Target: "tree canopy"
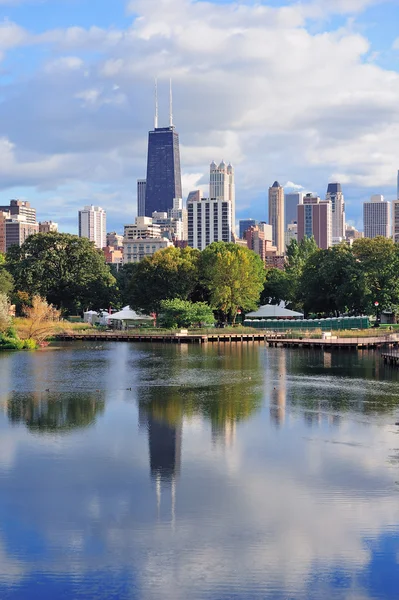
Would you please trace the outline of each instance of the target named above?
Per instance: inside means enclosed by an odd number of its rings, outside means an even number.
[[[189,248],[182,249],[173,247],[158,251],[152,256],[146,257],[140,262],[128,267],[131,274],[130,282],[126,288],[126,298],[133,309],[147,313],[156,313],[160,311],[162,300],[175,299],[187,300],[194,291],[198,280],[198,263],[200,251]]]
[[[209,299],[212,306],[223,314],[225,319],[229,316],[234,323],[237,313],[240,308],[246,311],[256,308],[264,284],[265,274],[264,264],[258,255],[248,249],[232,243],[214,242],[208,246],[202,251],[200,261],[200,278],[201,282],[209,292]]]
[[[107,307],[116,300],[116,281],[105,262],[104,256],[88,239],[69,234],[53,233],[31,235],[21,247],[12,246],[7,254],[6,260],[8,269],[14,278],[16,292],[25,292],[31,297],[37,295],[42,297],[65,313],[79,312],[89,308],[96,310]]]
[[[213,312],[210,306],[203,302],[192,302],[176,298],[172,300],[165,300],[161,301],[161,307],[160,324],[165,327],[169,328],[184,327],[210,325],[214,324],[214,317]]]

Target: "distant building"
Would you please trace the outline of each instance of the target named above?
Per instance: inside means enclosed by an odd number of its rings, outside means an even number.
[[[329,183],[327,189],[326,200],[331,202],[332,220],[332,238],[345,238],[345,209],[344,196],[342,192],[342,188],[340,183]]]
[[[364,231],[364,236],[367,238],[373,238],[378,236],[382,236],[387,238],[391,237],[391,223],[390,202],[384,200],[384,195],[373,195],[369,202],[365,202],[363,205]]]
[[[154,224],[152,218],[148,217],[137,217],[134,224],[124,226],[124,235],[123,242],[124,244],[128,241],[135,239],[150,239],[157,238],[161,237],[161,229],[158,224]]]
[[[173,208],[168,210],[168,217],[171,219],[176,219],[182,222],[182,236],[181,240],[175,240],[178,241],[188,241],[188,220],[187,209],[183,207],[183,203],[182,198],[173,198]]]
[[[307,193],[303,200],[303,204],[298,206],[298,242],[307,237],[314,237],[319,248],[326,249],[332,246],[332,222],[331,203],[328,201],[321,201],[320,198]]]
[[[272,235],[271,226],[267,226],[264,228],[257,226],[255,227],[249,227],[244,233],[248,248],[252,250],[257,254],[258,254],[265,264],[268,258],[275,257],[277,254],[277,249],[272,242]]]
[[[232,209],[230,201],[217,200],[213,198],[208,199],[200,197],[200,193],[198,190],[195,194],[190,194],[187,204],[188,218],[188,246],[202,250],[214,241],[230,242],[234,241],[232,229]]]
[[[242,219],[240,220],[239,221],[239,237],[240,239],[244,239],[244,234],[246,230],[250,227],[256,227],[257,223],[254,219]]]
[[[112,265],[116,265],[118,270],[123,263],[123,249],[111,246],[106,246],[103,250],[105,257],[106,263]]]
[[[0,253],[5,253],[6,251],[6,220],[10,218],[10,212],[0,211]]]
[[[285,234],[285,241],[286,249],[294,238],[296,241],[298,238],[298,227],[297,223],[298,222],[288,223],[287,228]]]
[[[360,231],[359,231],[354,227],[350,225],[346,225],[345,233],[345,237],[347,241],[352,241],[356,239],[360,239],[364,237],[364,233]]]
[[[10,204],[7,206],[0,206],[0,212],[9,212],[11,218],[16,217],[21,217],[21,220],[27,223],[37,224],[36,217],[36,209],[30,206],[30,202],[26,201],[18,200],[10,200]]]
[[[140,262],[145,256],[151,256],[157,251],[173,245],[169,239],[162,237],[161,228],[158,224],[154,224],[152,218],[146,217],[137,217],[135,224],[124,226],[123,257],[123,264]]]
[[[395,243],[399,243],[399,199],[395,200],[392,204],[392,209],[393,229],[393,239]]]
[[[140,179],[138,180],[137,181],[137,216],[145,216],[145,206],[146,184],[146,179]]]
[[[43,222],[39,222],[39,233],[43,233],[58,232],[58,224],[54,222],[50,221],[45,221]]]
[[[146,179],[145,202],[145,216],[150,217],[153,212],[166,212],[173,207],[173,198],[182,198],[182,189],[179,142],[179,136],[173,124],[172,99],[172,93],[170,93],[169,127],[158,128],[158,99],[156,93],[156,101],[154,130],[149,132],[148,143],[147,175]]]
[[[123,246],[123,238],[124,236],[115,232],[108,232],[106,236],[106,246],[111,246],[115,248],[122,248]]]
[[[272,226],[273,234],[273,245],[276,246],[278,255],[283,255],[285,251],[284,228],[285,222],[284,199],[284,189],[276,180],[273,185],[269,189],[269,204],[268,208],[269,216],[269,222]]]
[[[79,211],[79,237],[87,238],[94,243],[97,248],[101,249],[106,246],[106,212],[101,207],[90,205],[92,206],[85,206],[83,210]]]
[[[291,192],[289,193],[285,193],[285,210],[284,227],[286,232],[289,224],[297,222],[297,216],[298,208],[297,208],[299,204],[303,204],[304,192]]]
[[[12,217],[5,219],[5,249],[7,253],[11,246],[16,245],[21,246],[29,236],[39,233],[39,227],[38,223],[31,223],[24,221],[23,217],[21,215]]]
[[[154,212],[152,215],[153,224],[160,226],[162,236],[167,238],[173,241],[176,240],[184,240],[183,229],[183,222],[179,219],[169,217],[168,213],[160,212]]]
[[[235,234],[235,188],[234,167],[229,163],[228,165],[223,161],[218,165],[213,161],[210,166],[210,176],[209,197],[218,201],[229,201],[231,204],[231,219],[233,234]]]

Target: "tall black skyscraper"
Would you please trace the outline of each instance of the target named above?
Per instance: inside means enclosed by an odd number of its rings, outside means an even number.
[[[172,93],[170,89],[170,120],[169,127],[158,128],[158,102],[156,93],[156,102],[155,125],[154,130],[149,132],[148,152],[145,203],[145,216],[151,217],[154,211],[166,212],[173,207],[173,198],[182,198],[181,168],[180,163],[179,137],[173,125],[172,106]]]

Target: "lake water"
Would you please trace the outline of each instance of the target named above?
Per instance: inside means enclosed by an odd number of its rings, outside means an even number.
[[[119,599],[212,600],[271,599],[275,600],[339,599],[352,600],[397,599],[399,595],[399,426],[399,372],[384,366],[378,354],[274,349],[257,344],[208,346],[78,343],[33,353],[0,353],[0,600]]]

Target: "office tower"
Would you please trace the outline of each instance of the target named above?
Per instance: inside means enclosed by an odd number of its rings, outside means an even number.
[[[331,203],[328,201],[321,201],[319,197],[308,194],[303,198],[303,204],[298,206],[298,242],[304,238],[314,236],[318,248],[327,249],[332,245],[332,218]]]
[[[188,220],[187,209],[183,207],[183,202],[181,198],[175,198],[173,201],[173,208],[168,210],[168,215],[169,219],[176,219],[181,222],[182,234],[180,241],[187,241],[188,237]]]
[[[45,233],[58,232],[58,224],[51,221],[42,221],[44,222],[39,222],[39,233]]]
[[[232,223],[232,211],[231,202],[213,199],[201,198],[199,190],[196,193],[190,194],[187,202],[188,220],[188,246],[202,250],[212,242],[216,241],[233,242]]]
[[[231,220],[233,232],[235,234],[235,190],[234,169],[230,163],[227,166],[223,160],[218,166],[214,161],[210,164],[210,176],[209,197],[218,201],[231,201]]]
[[[147,172],[145,198],[145,216],[150,217],[154,211],[166,212],[173,207],[173,198],[182,198],[181,168],[180,163],[179,137],[173,124],[172,103],[172,95],[170,92],[170,112],[169,127],[158,128],[158,99],[156,90],[156,99],[155,122],[154,130],[149,132],[148,146]]]
[[[21,214],[5,219],[5,247],[6,253],[12,245],[17,245],[21,246],[29,236],[39,233],[39,227],[38,223],[34,223],[26,222]]]
[[[373,238],[377,236],[382,236],[387,238],[391,237],[391,225],[390,202],[384,200],[384,195],[372,195],[370,201],[363,204],[364,234],[366,238]]]
[[[278,254],[283,255],[285,251],[284,230],[285,221],[284,200],[284,189],[276,180],[273,185],[269,189],[269,222],[272,226],[273,234],[273,245],[276,246]]]
[[[342,188],[340,183],[329,183],[326,196],[326,200],[331,202],[332,218],[332,238],[345,238],[345,211],[344,196],[342,192]]]
[[[146,180],[144,179],[141,179],[137,180],[137,216],[145,216],[145,206],[146,184]]]
[[[9,206],[0,206],[0,212],[9,212],[11,218],[16,217],[21,217],[24,222],[27,223],[36,224],[36,209],[32,208],[28,201],[15,200],[11,200]]]
[[[255,220],[253,219],[241,219],[243,220],[239,220],[239,237],[240,239],[244,239],[244,235],[245,231],[251,227],[255,227],[257,224]]]
[[[297,209],[298,205],[303,203],[304,192],[292,192],[285,194],[285,220],[284,218],[285,226],[285,232],[287,232],[288,226],[291,223],[297,222]]]
[[[392,208],[393,230],[393,239],[395,243],[399,243],[399,199],[395,200],[392,204]]]
[[[102,208],[91,205],[92,206],[85,206],[83,210],[79,211],[79,237],[84,237],[95,243],[95,246],[100,249],[104,248],[106,245],[106,212]]]

